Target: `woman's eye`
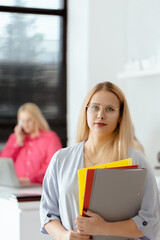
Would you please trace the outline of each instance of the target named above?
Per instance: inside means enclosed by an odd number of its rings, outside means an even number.
[[[98,111],[99,110],[99,106],[92,106],[92,108],[93,110]]]
[[[113,111],[115,110],[111,107],[108,107],[104,110],[109,111]]]

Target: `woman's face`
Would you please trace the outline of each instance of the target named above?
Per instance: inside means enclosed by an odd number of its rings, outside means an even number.
[[[116,129],[120,116],[120,102],[116,95],[110,91],[100,90],[93,95],[88,106],[87,111],[87,122],[91,133],[102,136],[109,136]]]
[[[18,118],[18,122],[20,122],[24,132],[28,134],[31,134],[35,132],[37,128],[36,127],[36,123],[35,121],[29,113],[25,111],[21,111],[19,114]]]

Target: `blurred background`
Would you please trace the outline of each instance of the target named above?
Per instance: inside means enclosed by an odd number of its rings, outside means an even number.
[[[153,167],[160,166],[159,158],[160,110],[159,106],[160,98],[160,32],[159,28],[160,16],[160,4],[159,0],[89,0],[48,0],[44,1],[40,0],[7,0],[0,0],[0,113],[0,142],[2,147],[16,123],[16,111],[21,104],[27,101],[35,102],[40,108],[49,122],[51,127],[60,137],[64,147],[75,143],[77,121],[81,105],[88,90],[98,82],[107,81],[112,81],[121,87],[128,100],[136,136],[143,146],[148,159]]]
[[[7,140],[8,136],[12,132],[16,122],[16,113],[20,105],[26,102],[33,102],[37,104],[43,112],[51,127],[60,137],[64,146],[66,146],[67,139],[66,126],[66,46],[66,38],[65,34],[66,28],[66,12],[63,1],[55,0],[39,1],[17,0],[12,0],[8,1],[0,1],[1,8],[0,9],[0,92],[1,90],[0,99],[0,140],[2,143]]]
[[[159,26],[160,20],[160,0],[154,0],[44,0],[0,0],[0,148],[1,150],[16,125],[16,115],[18,107],[28,101],[38,105],[54,131],[58,134],[64,147],[75,143],[77,122],[81,106],[87,93],[95,84],[105,81],[110,81],[117,84],[123,91],[128,101],[136,137],[143,146],[146,156],[155,172],[156,179],[160,190],[160,104],[160,30]],[[40,233],[39,202],[16,203],[0,197],[1,214],[0,223],[3,231],[1,234],[4,239],[24,240],[33,239],[51,239],[51,237]]]

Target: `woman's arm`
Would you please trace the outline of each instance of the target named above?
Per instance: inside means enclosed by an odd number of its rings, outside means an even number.
[[[48,233],[53,237],[58,240],[70,240],[74,239],[78,240],[83,239],[83,240],[87,240],[91,237],[89,235],[80,233],[78,231],[66,230],[66,229],[61,222],[61,216],[59,210],[59,198],[60,200],[59,191],[59,186],[58,175],[59,173],[58,168],[58,164],[60,159],[59,152],[55,153],[51,161],[44,178],[43,185],[43,191],[41,199],[40,210],[41,225],[42,227],[41,229],[42,233]],[[72,228],[68,227],[66,227],[70,229]]]
[[[22,128],[21,124],[17,124],[14,129],[15,135],[16,135],[16,139],[18,146],[23,146],[24,144],[25,138],[26,136]]]
[[[58,220],[52,220],[48,222],[45,226],[46,231],[53,237],[58,240],[70,240],[75,239],[79,240],[81,239],[86,240],[90,239],[90,235],[85,234],[74,231],[67,231]]]
[[[99,215],[88,210],[85,214],[90,217],[88,217],[78,216],[76,220],[77,230],[81,232],[82,233],[93,235],[97,235],[116,236],[120,236],[132,238],[136,238],[144,236],[142,232],[138,229],[134,221],[131,219],[125,221],[115,222],[108,222],[106,221],[101,217]]]
[[[7,142],[6,143],[3,149],[0,154],[1,157],[6,157],[13,158],[14,162],[16,158],[19,153],[19,152],[23,147],[24,146],[19,146],[17,143],[17,141],[15,133],[14,133],[10,135]]]

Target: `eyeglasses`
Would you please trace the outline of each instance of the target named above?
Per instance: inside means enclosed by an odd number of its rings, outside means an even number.
[[[101,105],[93,103],[89,104],[88,103],[87,107],[89,111],[96,114],[97,113],[102,110],[103,110],[105,114],[112,114],[116,112],[117,111],[119,111],[119,109],[115,107],[110,105],[103,107]]]
[[[34,121],[31,119],[27,119],[23,120],[18,120],[18,123],[21,125],[25,124],[23,123],[27,124],[30,124]]]

